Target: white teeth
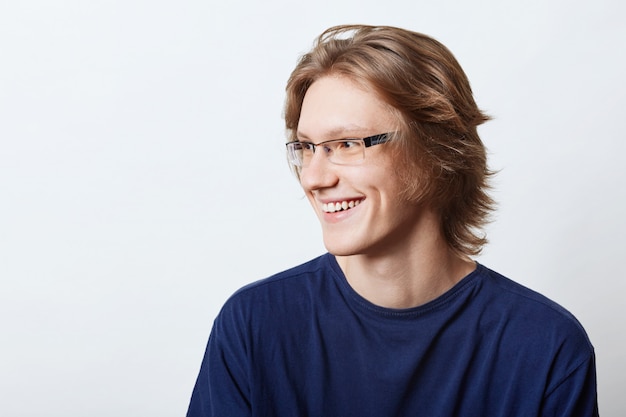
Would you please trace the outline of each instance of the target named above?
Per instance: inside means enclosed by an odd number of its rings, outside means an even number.
[[[351,200],[349,201],[344,201],[332,203],[326,203],[322,204],[322,210],[327,213],[332,213],[353,208],[360,204],[360,200]]]

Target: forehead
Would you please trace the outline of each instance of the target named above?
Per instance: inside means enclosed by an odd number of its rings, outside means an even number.
[[[303,101],[298,127],[298,137],[307,139],[326,140],[348,136],[364,136],[393,130],[395,117],[389,108],[374,91],[346,77],[332,75],[323,77],[315,81],[308,89]]]

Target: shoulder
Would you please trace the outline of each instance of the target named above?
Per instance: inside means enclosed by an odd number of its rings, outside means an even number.
[[[574,315],[564,307],[545,296],[485,267],[481,267],[482,271],[483,290],[486,295],[485,307],[490,313],[486,314],[495,326],[500,328],[503,339],[511,343],[510,347],[521,354],[528,350],[536,353],[543,352],[544,357],[552,356],[554,361],[552,366],[558,368],[561,375],[566,375],[585,363],[593,361],[594,349],[584,328]]]
[[[250,321],[256,321],[268,316],[276,317],[281,314],[296,313],[306,306],[310,306],[316,302],[322,292],[328,291],[331,271],[329,254],[325,254],[302,264],[249,284],[241,288],[231,295],[222,308],[217,319],[221,319],[227,316],[237,316],[239,320]]]
[[[231,298],[245,297],[249,293],[253,293],[260,292],[285,285],[300,284],[308,278],[320,276],[329,268],[328,259],[331,255],[324,254],[309,261],[278,273],[266,278],[248,284],[236,291]]]
[[[517,315],[530,321],[535,320],[539,320],[542,326],[548,326],[553,323],[559,326],[571,327],[574,329],[584,333],[583,327],[571,312],[556,302],[545,296],[517,282],[506,277],[501,274],[481,265],[479,267],[483,276],[483,282],[486,292],[494,297],[493,304],[502,304],[502,308],[519,313]]]

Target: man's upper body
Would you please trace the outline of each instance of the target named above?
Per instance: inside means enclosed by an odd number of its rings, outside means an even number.
[[[245,287],[228,300],[215,322],[188,412],[188,417],[225,416],[270,416],[274,417],[335,416],[373,417],[390,416],[460,416],[465,417],[596,416],[594,351],[581,326],[571,314],[546,298],[480,265],[452,288],[432,301],[414,308],[398,309],[381,307],[360,296],[349,284],[334,256],[327,254],[308,263]]]
[[[350,26],[332,28],[322,34],[312,51],[302,57],[288,81],[285,111],[288,159],[318,219],[329,255],[241,291],[227,303],[214,325],[188,416],[484,416],[592,416],[596,413],[594,352],[578,322],[560,307],[473,262],[486,240],[480,231],[494,203],[487,193],[491,171],[487,168],[486,153],[476,127],[488,119],[475,105],[468,79],[448,49],[428,36],[391,27]]]

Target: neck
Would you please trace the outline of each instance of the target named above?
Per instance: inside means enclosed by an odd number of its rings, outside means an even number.
[[[434,218],[419,227],[419,236],[409,242],[386,249],[375,254],[360,254],[337,257],[337,261],[352,288],[367,300],[382,307],[401,309],[415,307],[426,303],[438,297],[454,286],[464,277],[474,270],[476,266],[474,262],[455,253],[449,248],[442,236],[437,222]]]

